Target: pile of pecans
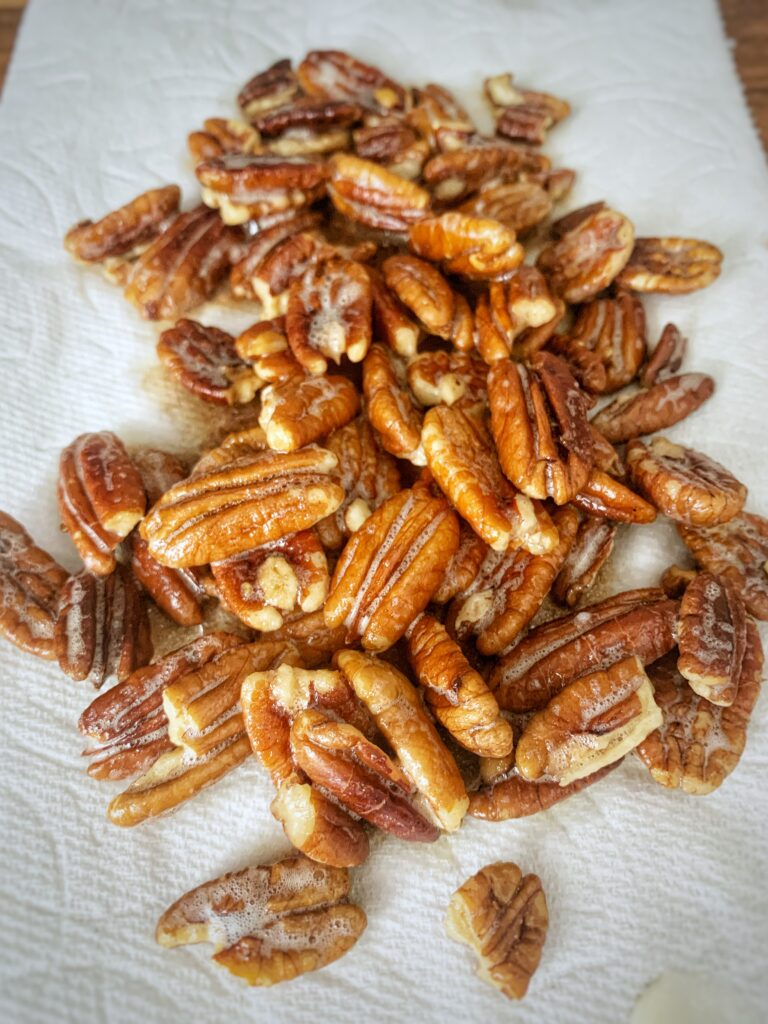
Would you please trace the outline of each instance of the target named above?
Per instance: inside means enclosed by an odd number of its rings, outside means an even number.
[[[269,985],[330,963],[353,945],[367,921],[348,899],[350,869],[367,859],[371,826],[408,841],[429,842],[460,827],[465,814],[495,822],[534,814],[600,780],[632,751],[659,784],[702,795],[718,787],[739,761],[764,661],[755,619],[768,619],[768,521],[744,510],[747,488],[712,458],[657,435],[695,411],[715,390],[710,376],[680,371],[686,342],[672,323],[649,353],[641,293],[688,293],[716,280],[722,255],[706,241],[636,237],[630,219],[600,201],[551,221],[575,174],[552,166],[540,145],[570,107],[553,96],[518,88],[508,73],[485,81],[497,131],[483,136],[451,94],[438,85],[409,89],[342,52],[314,51],[295,70],[286,59],[252,78],[239,93],[242,120],[211,119],[189,137],[203,203],[181,213],[177,186],[153,189],[95,223],[86,220],[68,231],[64,245],[77,260],[100,266],[146,319],[174,321],[158,336],[157,355],[172,381],[212,408],[237,409],[237,424],[191,464],[164,450],[132,450],[109,431],[81,435],[61,453],[58,512],[85,566],[71,577],[8,515],[0,514],[0,630],[10,641],[96,687],[117,680],[85,709],[79,722],[93,779],[131,782],[109,803],[108,820],[129,827],[176,808],[254,755],[275,783],[271,810],[298,853],[286,860],[215,879],[182,897],[161,917],[156,936],[164,946],[209,939],[219,947],[215,960],[253,984]],[[478,951],[481,975],[509,996],[521,997],[539,960],[548,918],[541,882],[510,864],[494,864],[467,881],[450,902],[448,931]],[[622,524],[647,524],[660,513],[674,520],[697,568],[670,567],[658,586],[589,600]],[[259,304],[258,320],[237,337],[187,316],[223,289],[237,302]],[[166,641],[153,659],[153,637],[162,618]],[[620,393],[589,418],[596,399]]]

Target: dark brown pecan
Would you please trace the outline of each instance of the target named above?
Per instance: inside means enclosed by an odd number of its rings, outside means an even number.
[[[183,318],[174,327],[163,332],[157,342],[157,354],[166,371],[186,390],[205,401],[222,405],[243,404],[252,400],[261,383],[247,363],[240,358],[234,346],[234,338],[222,330]]]
[[[552,323],[554,317],[560,312],[559,321],[565,308],[552,296],[544,276],[533,267],[521,267],[508,281],[491,284],[489,290],[479,296],[476,308],[477,349],[485,362],[491,365],[496,361],[507,359],[510,354],[523,355],[516,342],[529,328],[537,329]]]
[[[426,216],[429,211],[430,199],[429,193],[418,185],[375,163],[347,153],[336,153],[329,162],[330,174],[328,185],[328,193],[336,209],[345,217],[373,228],[393,232],[404,232],[413,223]]]
[[[306,97],[299,97],[289,102],[252,117],[253,126],[265,137],[277,136],[300,128],[312,133],[321,134],[336,129],[344,129],[361,120],[363,112],[361,106],[347,100],[337,100],[313,99]]]
[[[504,821],[528,816],[547,810],[552,806],[590,786],[612,772],[622,761],[617,760],[588,775],[563,786],[557,782],[548,780],[532,782],[526,780],[516,773],[507,774],[470,795],[469,815],[481,819],[491,821]]]
[[[653,522],[656,518],[656,509],[633,491],[606,473],[593,468],[586,483],[580,492],[573,497],[572,503],[591,516],[610,519],[620,522],[643,524]]]
[[[251,78],[242,88],[236,100],[246,115],[255,116],[267,110],[286,104],[296,96],[300,87],[292,68],[290,59],[280,59],[267,69]]]
[[[650,356],[640,375],[640,384],[644,387],[649,387],[674,375],[679,370],[685,356],[687,345],[687,340],[673,323],[669,323],[664,327],[659,341]]]
[[[155,238],[165,226],[170,218],[179,212],[180,190],[175,184],[144,192],[124,206],[108,214],[96,222],[84,220],[72,227],[64,237],[64,246],[75,259],[86,262],[99,262],[110,257],[127,256]]]
[[[221,218],[225,224],[237,225],[251,219],[265,218],[306,207],[322,196],[325,187],[326,169],[318,159],[301,156],[284,156],[269,153],[245,154],[233,153],[205,160],[197,166],[195,173],[202,186],[202,197],[205,204],[219,211]]]
[[[608,209],[600,209],[582,218],[556,241],[541,250],[536,265],[547,276],[554,291],[568,302],[583,302],[593,298],[613,281],[628,261],[634,241],[634,229],[630,221],[621,213]]]
[[[612,552],[616,534],[618,528],[616,524],[605,519],[595,518],[587,516],[580,525],[572,546],[552,587],[552,595],[558,603],[571,607],[575,606],[594,584],[600,571]]]
[[[673,294],[688,293],[708,286],[719,276],[723,255],[717,247],[707,242],[694,239],[670,237],[666,238],[640,238],[636,239],[630,258],[618,278],[618,283],[634,291]]]
[[[427,141],[419,137],[418,133],[401,117],[393,115],[388,117],[373,117],[373,123],[368,123],[353,132],[355,153],[361,158],[381,164],[400,176],[409,180],[414,180],[419,177],[424,163],[430,154],[430,147]]]
[[[652,433],[673,426],[696,410],[715,392],[715,382],[709,375],[698,373],[689,373],[666,379],[648,389],[617,398],[594,417],[592,422],[611,443],[625,442],[640,435]]]
[[[353,100],[372,109],[387,111],[404,109],[406,99],[406,91],[402,86],[374,66],[365,64],[344,52],[336,50],[315,50],[308,53],[297,69],[297,76],[302,87],[309,95],[334,100]]]
[[[724,706],[731,706],[736,696],[745,652],[747,615],[745,607],[734,586],[726,579],[721,579],[703,571],[693,579],[684,592],[681,603],[678,630],[678,644],[679,648],[678,669],[688,681],[695,692],[712,703]]]
[[[697,576],[697,569],[688,569],[672,563],[663,573],[660,582],[662,588],[668,597],[675,599],[680,599],[691,581]]]
[[[484,86],[486,95],[494,109],[497,134],[516,141],[540,144],[544,142],[547,130],[568,116],[571,109],[568,103],[550,94],[521,89],[514,85],[512,73],[503,73],[485,80]]]

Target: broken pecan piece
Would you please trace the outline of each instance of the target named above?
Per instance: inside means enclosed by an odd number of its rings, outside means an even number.
[[[709,286],[720,274],[723,254],[715,245],[699,240],[673,237],[663,238],[637,238],[629,260],[618,276],[617,283],[636,292],[656,292],[670,294],[684,294]]]
[[[106,215],[98,221],[84,220],[70,228],[64,238],[64,246],[75,259],[85,262],[100,262],[110,257],[129,256],[141,246],[151,241],[163,230],[169,219],[179,212],[180,190],[175,184],[143,192],[124,206]]]
[[[269,448],[281,452],[293,451],[323,437],[352,420],[359,410],[360,400],[354,385],[345,377],[331,375],[318,377],[290,378],[282,384],[269,385],[262,391],[259,424],[264,430]]]
[[[203,129],[190,133],[187,137],[187,146],[195,164],[211,158],[218,157],[228,153],[252,153],[260,150],[261,138],[259,132],[245,122],[237,119],[209,118],[203,122]]]
[[[689,583],[682,597],[678,627],[678,670],[688,681],[695,693],[715,704],[726,707],[735,701],[745,655],[747,622],[746,609],[734,586],[726,579],[720,579],[707,572],[701,572]]]
[[[548,129],[558,123],[570,114],[570,104],[550,94],[521,89],[514,85],[512,73],[504,73],[486,79],[484,83],[485,94],[493,107],[497,134],[516,141],[538,144],[544,143]]]
[[[336,50],[316,50],[308,52],[296,71],[301,87],[311,96],[318,96],[332,100],[353,100],[372,109],[385,111],[402,110],[406,102],[406,91],[402,86],[374,66],[365,64],[345,52]]]
[[[676,600],[682,597],[687,587],[697,575],[697,570],[684,568],[678,565],[672,564],[666,569],[662,575],[660,583],[661,587],[667,596]]]
[[[617,529],[617,525],[604,519],[587,516],[580,525],[575,538],[552,588],[552,596],[558,603],[571,607],[575,606],[589,589],[593,586],[602,567],[610,556],[613,549]]]
[[[302,379],[306,373],[291,351],[287,341],[284,316],[272,319],[260,321],[248,328],[235,339],[235,348],[239,356],[251,365],[257,378],[265,384],[280,384],[291,379]]]
[[[698,373],[690,373],[668,378],[648,389],[618,398],[602,409],[591,421],[611,443],[625,442],[640,435],[653,433],[678,423],[697,409],[715,392],[715,382],[709,375]]]
[[[217,328],[203,325],[190,319],[181,319],[172,328],[162,332],[157,344],[157,354],[166,371],[186,390],[205,401],[222,405],[244,404],[252,400],[262,383],[249,366],[238,356],[232,335]]]
[[[522,355],[521,346],[515,343],[531,329],[540,329],[561,318],[565,307],[552,296],[545,278],[536,268],[523,266],[508,281],[492,283],[488,291],[479,296],[476,308],[477,348],[484,361],[490,365],[499,360],[506,360],[510,354]],[[527,347],[529,355],[537,350],[530,345],[530,338]],[[543,337],[542,346],[548,338]]]
[[[685,355],[687,347],[687,340],[673,323],[668,323],[664,328],[659,341],[650,356],[640,375],[640,384],[644,387],[649,387],[674,375],[679,370]]]
[[[629,260],[634,242],[634,228],[628,218],[614,210],[601,208],[580,220],[558,239],[541,250],[536,262],[537,267],[547,276],[554,291],[569,303],[583,302],[593,298],[616,278]]]
[[[466,111],[451,92],[442,86],[430,82],[422,88],[414,88],[413,93],[413,106],[406,116],[407,120],[427,142],[431,151],[441,147],[441,138],[444,142],[448,137],[454,142],[460,143],[476,133],[476,126]]]
[[[324,165],[316,158],[300,156],[284,156],[268,153],[247,154],[232,153],[202,161],[194,170],[202,188],[202,198],[206,206],[218,211],[224,224],[239,225],[251,219],[261,219],[288,213],[309,206],[324,194],[326,173]]]
[[[422,415],[406,385],[406,369],[404,361],[394,352],[381,344],[372,344],[363,364],[363,391],[365,395],[368,419],[376,431],[383,447],[389,454],[408,460],[419,467],[427,462],[421,445]]]
[[[591,516],[612,519],[619,522],[646,524],[656,520],[656,509],[633,491],[606,473],[593,467],[586,483],[579,493],[573,497],[572,503]]]
[[[516,773],[506,774],[499,779],[471,794],[468,812],[470,816],[489,821],[504,821],[528,816],[547,810],[552,806],[590,786],[614,770],[622,762],[614,761],[595,772],[562,786],[557,781],[541,780],[531,783]]]
[[[500,279],[510,276],[522,262],[524,253],[513,230],[495,219],[475,217],[454,210],[424,219],[409,228],[409,244],[418,256],[436,263],[441,263],[445,272],[463,275],[474,280]]]
[[[330,175],[327,188],[332,202],[339,213],[353,221],[378,229],[393,232],[406,232],[409,226],[429,214],[430,194],[418,185],[369,160],[365,160],[348,153],[336,153],[329,161]]]

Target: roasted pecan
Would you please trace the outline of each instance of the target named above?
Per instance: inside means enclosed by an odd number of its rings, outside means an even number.
[[[534,355],[529,367],[506,360],[494,363],[489,372],[488,385],[491,413],[491,426],[504,473],[527,496],[542,499],[550,497],[558,504],[564,504],[573,498],[587,482],[592,464],[592,442],[586,415],[586,403],[577,383],[563,361],[550,353],[540,352]]]
[[[237,225],[251,219],[259,219],[300,209],[309,205],[322,196],[325,187],[326,172],[323,164],[316,159],[300,156],[282,156],[268,153],[248,154],[232,153],[202,161],[197,167],[195,173],[202,186],[202,199],[207,206],[219,211],[224,224]]]
[[[213,961],[252,986],[271,986],[325,966],[338,959],[353,946],[366,927],[366,917],[361,908],[348,902],[349,876],[345,869],[322,867],[298,854],[267,866],[252,866],[205,883],[185,894],[161,915],[155,934],[158,944],[169,948],[203,941],[212,943],[216,950]]]
[[[74,680],[88,680],[98,689],[113,673],[120,681],[150,660],[153,649],[146,609],[139,588],[127,570],[120,565],[110,576],[103,578],[86,572],[70,577],[62,589],[59,610],[54,633],[54,646],[61,669]]]
[[[568,103],[550,94],[517,88],[513,83],[513,74],[505,73],[486,79],[484,85],[486,95],[494,109],[497,134],[516,141],[540,144],[544,142],[547,130],[569,115],[571,109]]]
[[[467,812],[470,816],[490,821],[504,821],[529,816],[545,810],[597,782],[616,768],[621,761],[614,761],[595,772],[564,786],[555,781],[541,780],[534,782],[527,781],[515,772],[507,774],[470,795],[470,804]]]
[[[385,283],[378,269],[370,267],[368,271],[371,287],[373,325],[378,336],[382,337],[395,352],[404,357],[411,357],[415,355],[422,330],[410,317],[398,299]]]
[[[425,218],[409,228],[409,242],[416,255],[440,264],[447,273],[460,274],[475,280],[499,279],[510,276],[521,263],[524,255],[522,247],[516,239],[515,232],[497,220],[477,217],[455,211],[451,211],[435,216]]]
[[[687,345],[687,340],[673,323],[669,323],[664,327],[659,341],[650,356],[640,375],[640,382],[643,387],[649,387],[677,373],[685,356]]]
[[[490,684],[502,708],[516,712],[524,712],[541,708],[566,685],[585,673],[604,670],[631,654],[637,654],[646,664],[666,654],[675,644],[677,602],[666,599],[661,589],[649,588],[625,592],[535,628],[493,667]]]
[[[0,511],[0,634],[23,650],[45,659],[55,659],[54,629],[61,591],[68,578],[68,573],[49,555],[36,545],[22,525],[6,513]]]
[[[344,490],[330,476],[337,469],[337,458],[330,452],[311,445],[297,452],[282,454],[269,451],[246,454],[219,468],[213,466],[176,485],[164,495],[141,524],[141,535],[147,541],[151,555],[165,565],[184,568],[230,557],[311,526],[335,510],[344,499]]]
[[[545,188],[534,182],[520,182],[493,183],[483,186],[479,192],[460,206],[460,211],[471,216],[493,218],[519,234],[527,232],[545,220],[552,210],[553,201]]]
[[[703,571],[690,582],[682,597],[678,627],[678,642],[679,648],[678,669],[698,695],[717,705],[730,706],[736,698],[746,647],[747,614],[744,604],[734,586],[726,579],[721,579]]]
[[[62,524],[69,534],[86,566],[90,571],[104,575],[112,572],[116,564],[114,551],[145,513],[146,497],[141,477],[119,438],[110,431],[82,434],[61,452],[57,488],[58,508]]]
[[[421,443],[422,414],[416,405],[406,384],[406,368],[403,360],[392,351],[380,344],[373,344],[363,362],[363,390],[366,401],[368,419],[376,431],[384,449],[391,454],[408,460],[415,465],[424,465],[426,461]]]
[[[512,353],[518,356],[523,354],[515,343],[518,338],[530,328],[538,328],[552,324],[554,318],[561,319],[564,308],[554,299],[542,274],[533,267],[521,267],[507,282],[492,283],[488,291],[479,296],[476,309],[477,347],[484,361],[491,365],[498,360],[505,360]],[[542,339],[541,345],[547,340],[548,335]]]
[[[272,319],[260,321],[248,328],[235,339],[235,348],[241,358],[251,364],[257,377],[265,384],[280,384],[292,379],[302,379],[306,373],[291,351],[287,341],[284,316]]]
[[[552,596],[558,603],[571,607],[575,606],[594,584],[600,571],[612,552],[618,525],[604,519],[587,516],[580,525],[575,538],[552,588]]]
[[[353,132],[354,147],[356,155],[363,159],[370,160],[382,165],[405,179],[414,180],[419,177],[424,163],[430,154],[430,145],[426,140],[419,137],[416,131],[401,117],[393,115],[388,117],[373,117],[373,123],[368,123]]]
[[[597,201],[578,208],[556,219],[550,224],[549,229],[551,238],[559,241],[594,214],[606,210],[607,204],[603,201]]]
[[[232,293],[236,298],[254,300],[263,303],[265,316],[276,316],[285,310],[276,308],[287,303],[287,288],[296,270],[293,264],[306,264],[316,253],[317,241],[312,233],[319,225],[322,217],[316,211],[301,209],[290,216],[269,227],[259,231],[248,244],[232,267],[229,280]],[[288,239],[301,234],[302,240],[290,246],[283,245]],[[307,267],[302,265],[301,272]]]
[[[673,426],[699,408],[715,391],[715,382],[710,376],[699,373],[688,373],[666,379],[645,390],[622,396],[605,406],[591,421],[611,443],[618,443],[627,441],[640,435],[652,433]]]
[[[452,558],[447,563],[443,579],[438,589],[433,596],[432,602],[444,604],[468,588],[477,575],[489,548],[462,517],[460,521],[460,537],[459,546]]]
[[[353,384],[343,376],[331,376],[292,378],[281,384],[269,385],[262,394],[259,424],[265,431],[268,445],[271,449],[282,452],[293,451],[326,435],[349,422],[358,412],[360,403],[358,394]]]
[[[252,153],[259,150],[261,141],[260,133],[244,121],[234,119],[210,118],[204,121],[202,130],[190,133],[187,138],[187,145],[193,160],[197,163],[229,153]]]
[[[459,521],[443,497],[433,497],[423,486],[400,492],[377,509],[350,538],[336,566],[324,612],[326,624],[333,628],[345,624],[350,641],[359,639],[364,649],[378,651],[389,649],[402,635],[410,623],[426,606],[441,581],[445,564],[459,545]]]
[[[207,450],[193,466],[190,478],[196,479],[217,469],[228,467],[240,459],[267,450],[266,436],[260,426],[256,425],[227,434],[216,447]]]
[[[746,647],[734,703],[728,707],[717,706],[694,692],[677,669],[675,652],[651,665],[647,671],[655,688],[655,701],[662,711],[663,723],[637,747],[636,754],[649,769],[655,781],[668,788],[679,788],[692,795],[705,795],[717,789],[737,765],[745,745],[747,726],[761,687],[763,652],[758,631],[752,620],[747,620]]]
[[[223,561],[211,562],[211,569],[221,601],[239,618],[254,629],[269,631],[281,628],[285,616],[298,609],[304,612],[313,612],[321,607],[327,595],[329,582],[328,568],[325,553],[315,533],[309,529],[266,544],[257,549]]]
[[[251,78],[243,87],[238,96],[238,103],[246,115],[255,116],[265,111],[288,103],[296,96],[300,88],[289,59],[280,59],[267,69]]]
[[[394,232],[406,232],[409,226],[429,213],[430,199],[429,193],[418,185],[369,160],[365,160],[347,153],[337,153],[329,160],[330,176],[328,183],[328,193],[336,209],[351,220],[378,229]]]
[[[433,350],[418,355],[408,362],[407,375],[409,387],[420,403],[425,406],[457,404],[461,407],[475,407],[487,404],[487,365],[472,352]]]
[[[758,515],[742,512],[727,523],[708,528],[680,525],[676,528],[696,561],[709,572],[731,582],[752,615],[761,620],[768,620],[768,520]]]
[[[345,100],[314,99],[299,96],[286,103],[263,112],[253,117],[252,124],[264,137],[282,136],[286,133],[303,130],[319,135],[345,129],[362,119],[363,111],[359,104]],[[347,133],[344,138],[348,141]]]
[[[629,475],[634,485],[656,505],[669,518],[695,526],[711,526],[726,522],[740,512],[746,500],[747,488],[719,463],[702,453],[673,443],[662,437],[656,437],[647,445],[639,440],[633,440],[627,448],[626,459]]]
[[[301,663],[308,668],[314,668],[329,663],[333,654],[345,646],[346,628],[343,626],[332,629],[326,626],[322,610],[313,613],[302,615],[287,622],[278,630],[272,632],[269,638],[275,642],[285,642],[296,650]]]
[[[154,602],[169,618],[183,626],[199,625],[203,621],[202,604],[205,597],[205,592],[193,574],[189,570],[172,568],[160,564],[150,553],[147,543],[137,532],[131,536],[131,567],[134,575]]]
[[[535,714],[526,727],[516,747],[515,761],[518,772],[530,782],[546,776],[563,786],[580,779],[621,758],[662,724],[662,715],[653,698],[653,687],[638,656],[632,656],[577,679],[550,700],[545,709]]]
[[[424,689],[427,702],[438,720],[464,748],[482,757],[502,757],[511,753],[513,744],[513,734],[509,724],[501,715],[496,701],[480,674],[471,667],[458,644],[451,638],[443,625],[431,615],[423,614],[414,621],[408,632],[408,651],[413,670]]]
[[[100,262],[110,257],[131,255],[139,248],[156,238],[167,224],[168,220],[178,213],[180,198],[180,188],[174,184],[144,192],[124,206],[108,214],[96,222],[84,220],[69,229],[64,238],[64,246],[75,259],[85,262]]]
[[[572,503],[591,516],[610,519],[620,522],[646,524],[654,521],[656,517],[656,509],[633,491],[608,474],[593,468],[585,485],[572,499]]]
[[[432,150],[440,148],[441,144],[447,137],[456,142],[462,142],[476,133],[476,127],[466,111],[449,91],[440,85],[432,83],[414,90],[413,106],[406,116],[408,123],[412,125],[427,142]]]
[[[498,140],[483,140],[475,138],[467,145],[435,155],[424,165],[423,176],[425,182],[439,201],[453,201],[471,194],[485,184],[516,180],[521,172],[546,170],[551,165],[547,158],[525,146],[518,146]]]
[[[666,595],[671,598],[678,599],[682,597],[687,587],[696,576],[698,572],[694,569],[687,569],[677,565],[673,564],[666,569],[662,575],[660,584]]]
[[[357,651],[347,650],[338,653],[333,660],[350,682],[356,694],[373,716],[376,724],[396,756],[399,764],[423,798],[423,806],[419,806],[437,825],[449,832],[459,828],[468,803],[465,787],[457,767],[425,711],[415,688],[404,675],[388,663]]]
[[[548,278],[554,291],[568,302],[583,302],[593,298],[613,281],[627,263],[634,243],[634,229],[631,222],[622,214],[614,210],[601,208],[580,220],[557,240],[540,251],[536,265]]]
[[[478,956],[477,975],[508,998],[519,999],[525,995],[531,978],[539,964],[548,926],[548,910],[540,879],[535,875],[523,875],[519,867],[512,862],[498,862],[486,866],[464,882],[451,898],[445,926],[449,937],[470,947]]]
[[[723,253],[715,246],[705,241],[674,237],[662,238],[637,238],[628,262],[617,279],[619,284],[636,292],[657,292],[671,294],[688,293],[708,286],[720,275]]]
[[[452,289],[440,272],[430,264],[423,260],[405,253],[397,253],[383,262],[382,269],[386,283],[403,303],[414,315],[427,332],[452,341],[458,349],[468,349],[472,347],[472,317],[466,300]]]
[[[231,335],[217,328],[203,325],[190,319],[183,319],[161,334],[157,346],[158,357],[169,375],[191,393],[208,402],[223,405],[243,404],[251,401],[262,382],[238,355]]]
[[[175,320],[211,296],[229,268],[234,237],[218,215],[203,204],[190,211],[179,215],[135,262],[124,295],[147,320],[171,319]]]
[[[365,64],[344,52],[336,50],[315,50],[308,53],[297,69],[297,76],[302,87],[309,95],[334,100],[350,99],[370,108],[386,111],[403,109],[406,101],[405,89],[374,66]]]

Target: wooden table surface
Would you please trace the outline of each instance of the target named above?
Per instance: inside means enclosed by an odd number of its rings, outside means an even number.
[[[736,61],[753,115],[765,147],[768,152],[768,2],[764,0],[720,0],[728,34],[734,40]],[[0,0],[0,91],[2,85],[26,0]]]

